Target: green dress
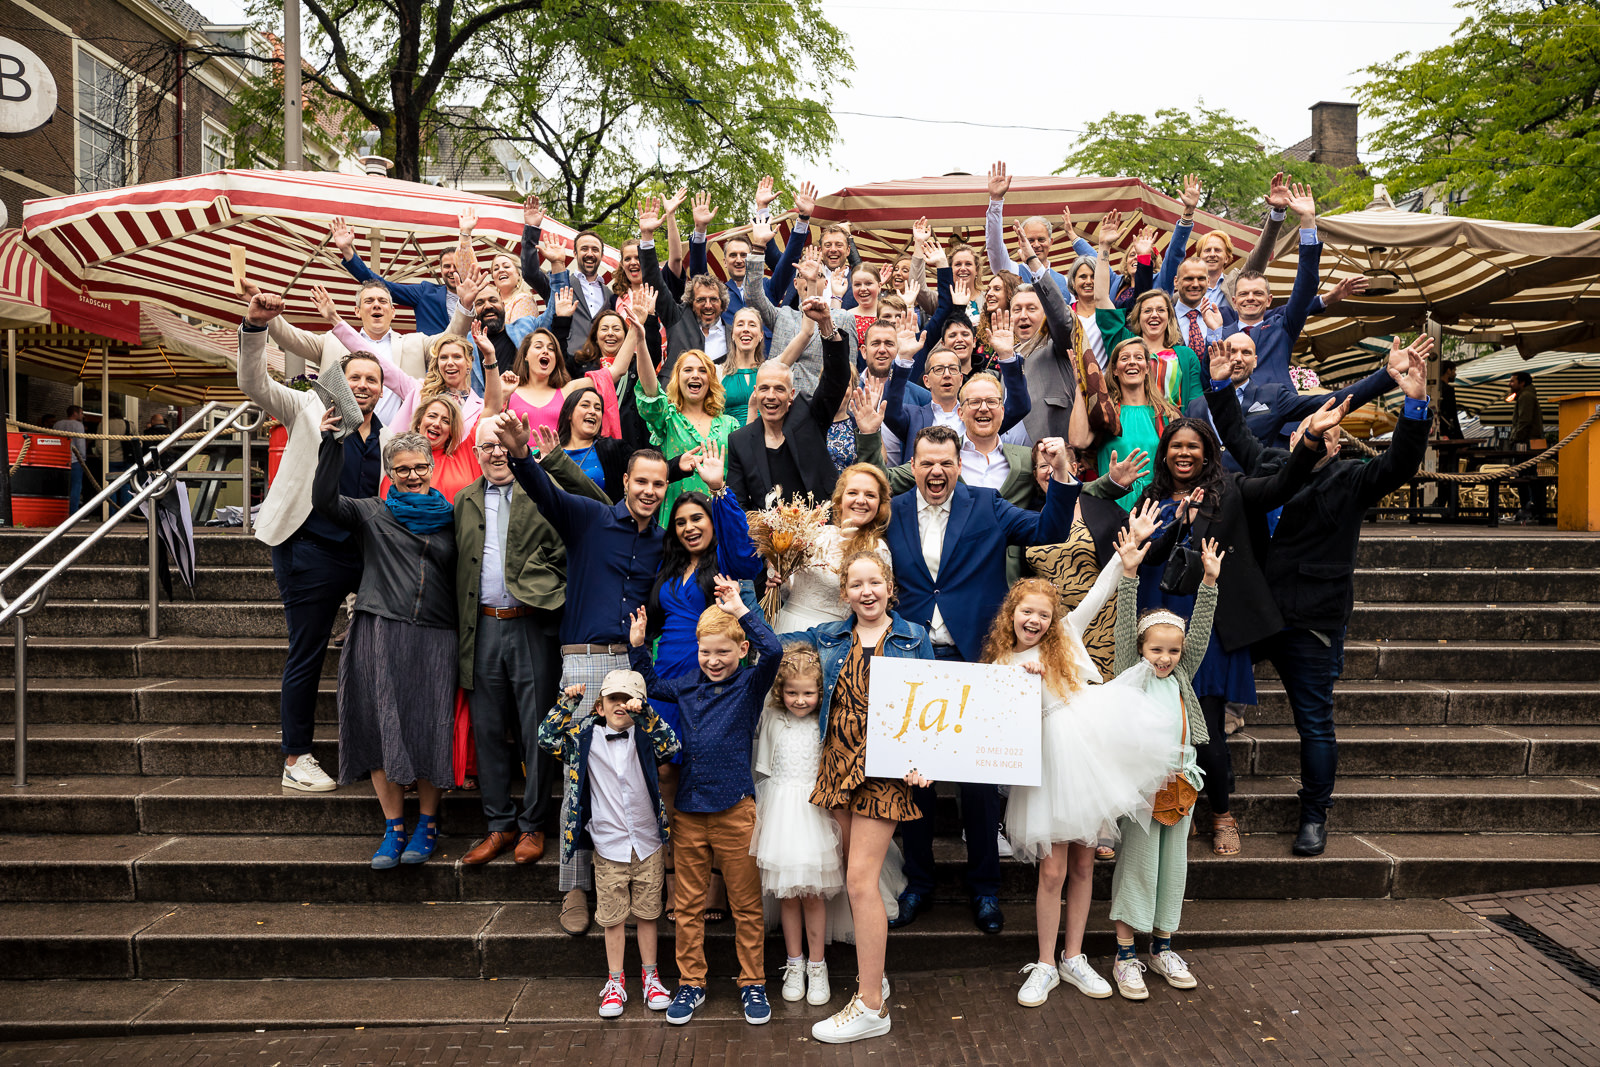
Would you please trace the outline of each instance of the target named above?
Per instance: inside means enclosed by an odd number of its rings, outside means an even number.
[[[1168,381],[1166,373],[1159,371],[1157,384],[1180,413],[1187,414],[1190,402],[1203,397],[1202,370],[1198,356],[1187,345],[1176,345],[1172,350],[1176,357],[1179,374],[1177,382]],[[1137,336],[1128,327],[1124,310],[1118,309],[1102,309],[1096,309],[1096,322],[1101,332],[1105,351],[1108,355],[1125,339]]]
[[[650,431],[652,443],[670,459],[703,444],[709,439],[726,448],[729,434],[739,426],[734,418],[726,413],[720,414],[713,419],[707,437],[702,437],[698,431],[671,402],[662,387],[653,398],[646,395],[637,381],[634,388],[638,413]],[[667,524],[674,502],[686,490],[710,491],[698,475],[692,475],[680,480],[669,482],[657,517],[663,526]]]
[[[757,369],[753,367],[728,372],[721,380],[726,398],[724,412],[735,420],[739,427],[743,427],[747,422],[749,401],[754,389]]]
[[[1135,405],[1123,404],[1120,409],[1121,433],[1102,442],[1098,448],[1097,459],[1099,471],[1107,471],[1111,462],[1111,453],[1115,451],[1120,459],[1125,459],[1135,449],[1142,449],[1151,457],[1152,469],[1160,438],[1156,425],[1153,408],[1148,405]],[[1116,501],[1124,510],[1131,510],[1152,478],[1152,474],[1148,472],[1133,483],[1132,490]]]

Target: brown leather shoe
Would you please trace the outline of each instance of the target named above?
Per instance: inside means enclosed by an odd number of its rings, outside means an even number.
[[[478,865],[485,864],[517,843],[518,834],[514,831],[492,832],[480,843],[463,856],[462,863],[470,865]]]
[[[559,916],[559,923],[562,929],[571,936],[583,936],[587,931],[590,924],[587,896],[584,890],[575,888],[566,893]]]
[[[516,864],[529,864],[537,862],[543,855],[545,850],[545,834],[541,832],[523,832],[517,842],[514,856]]]

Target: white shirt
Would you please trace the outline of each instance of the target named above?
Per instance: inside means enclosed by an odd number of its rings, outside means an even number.
[[[629,724],[627,741],[608,741],[605,736],[613,731],[601,720],[592,729],[589,750],[588,772],[591,794],[591,816],[587,827],[596,853],[612,862],[628,863],[635,853],[642,861],[661,847],[657,815],[641,770],[634,734],[639,728],[636,723]]]
[[[704,350],[713,362],[723,362],[728,350],[728,336],[726,327],[719,317],[705,333],[705,339]]]
[[[931,576],[937,583],[941,555],[949,516],[950,498],[937,505],[929,504],[919,491],[917,498],[918,522],[924,561]],[[928,629],[933,645],[952,646],[956,643],[944,623],[941,612],[936,602]]]
[[[598,275],[592,278],[574,270],[570,275],[578,292],[582,297],[585,307],[594,318],[606,307],[606,290]]]
[[[481,605],[499,608],[511,608],[518,604],[507,588],[504,575],[505,548],[502,539],[499,517],[500,508],[510,508],[510,494],[516,483],[499,486],[486,481],[484,492],[485,529],[481,568],[479,599]]]
[[[381,397],[374,409],[374,413],[383,425],[395,433],[408,432],[411,427],[394,425],[405,400],[385,383]],[[398,363],[394,343],[399,339],[399,335],[391,329],[381,338],[374,338],[364,328],[361,332],[363,338],[388,361]]]
[[[1011,467],[1001,443],[997,442],[992,451],[986,454],[975,447],[963,436],[960,458],[962,466],[962,481],[971,486],[1000,490],[1011,475]]]

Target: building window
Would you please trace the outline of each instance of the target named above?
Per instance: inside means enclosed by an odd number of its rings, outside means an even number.
[[[229,165],[229,138],[226,130],[206,119],[203,129],[201,168],[202,172],[209,172],[226,169]]]
[[[78,54],[78,96],[79,182],[81,190],[88,191],[120,187],[128,183],[130,133],[132,125],[132,89],[128,78],[81,49]]]

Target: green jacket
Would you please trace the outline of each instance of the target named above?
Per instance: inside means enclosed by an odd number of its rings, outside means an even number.
[[[506,585],[512,596],[522,604],[547,611],[558,611],[565,603],[566,553],[564,542],[519,485],[512,490],[510,523],[503,555]],[[458,602],[458,681],[462,689],[472,690],[476,632],[479,618],[479,592],[485,536],[485,479],[481,477],[456,494],[454,515],[457,552],[456,586]],[[610,504],[610,500],[561,449],[542,458],[540,462],[564,490]]]

